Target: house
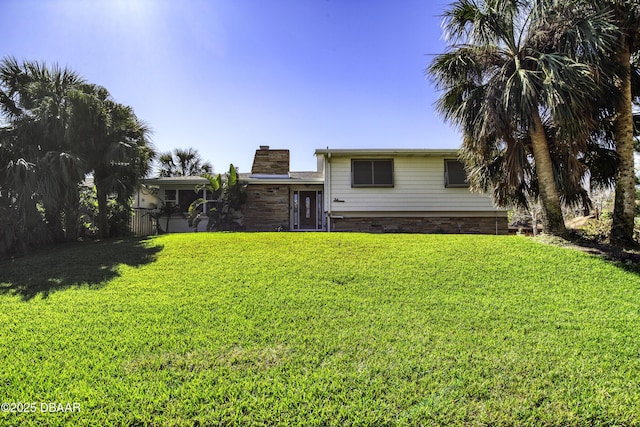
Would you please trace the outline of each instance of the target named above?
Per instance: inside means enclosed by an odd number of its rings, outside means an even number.
[[[446,233],[467,233],[504,234],[508,232],[506,211],[495,208],[487,195],[471,193],[468,187],[464,166],[457,160],[458,150],[444,149],[327,149],[316,150],[316,156],[323,159],[324,171],[324,209],[326,213],[326,230],[339,231]]]
[[[239,179],[247,185],[247,198],[243,208],[244,221],[246,231],[274,231],[278,230],[315,231],[324,230],[322,204],[317,205],[318,212],[314,212],[314,216],[320,220],[309,221],[303,214],[302,221],[295,207],[300,197],[306,197],[314,191],[314,198],[321,197],[324,179],[321,171],[295,172],[290,170],[290,157],[289,150],[279,149],[271,149],[267,146],[260,146],[255,155],[251,173],[239,173]],[[144,185],[141,190],[146,193],[146,197],[136,197],[133,208],[147,208],[151,206],[174,206],[173,213],[169,215],[162,215],[158,220],[160,226],[164,231],[175,232],[204,231],[206,227],[206,221],[202,221],[195,227],[189,227],[187,218],[189,205],[199,198],[210,200],[206,188],[196,191],[199,186],[206,184],[207,180],[201,177],[162,177],[142,180]],[[142,199],[146,204],[137,202]]]
[[[464,233],[503,234],[508,232],[506,211],[495,208],[487,195],[470,193],[463,166],[457,159],[457,150],[408,149],[320,149],[315,151],[318,167],[316,171],[295,172],[290,170],[289,150],[260,146],[255,154],[251,172],[239,174],[239,179],[247,185],[247,197],[243,210],[245,231],[352,231],[377,232]],[[178,208],[171,216],[160,217],[159,224],[167,232],[203,231],[207,225],[201,221],[199,229],[189,228],[186,217],[189,204],[198,198],[209,199],[206,189],[195,192],[197,186],[207,182],[200,176],[144,179],[145,187],[155,189],[143,197],[150,205],[162,206],[170,204]]]
[[[196,191],[197,187],[206,185],[208,181],[204,178],[197,176],[181,176],[179,177],[169,177],[151,178],[142,180],[143,184],[134,198],[134,209],[149,209],[167,207],[172,209],[166,209],[167,213],[158,218],[158,222],[162,230],[166,232],[179,232],[204,231],[207,224],[201,224],[196,228],[188,226],[188,209],[192,202],[200,198],[210,199],[206,189]]]

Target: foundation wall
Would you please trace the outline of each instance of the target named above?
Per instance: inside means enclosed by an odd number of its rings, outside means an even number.
[[[506,217],[493,217],[375,217],[371,218],[357,217],[331,218],[331,231],[378,232],[436,233],[449,234],[499,234],[504,235],[508,234],[508,225]]]

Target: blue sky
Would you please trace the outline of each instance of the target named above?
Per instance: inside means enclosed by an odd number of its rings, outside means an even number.
[[[292,170],[315,170],[315,148],[457,148],[461,142],[460,134],[443,121],[433,109],[437,94],[424,72],[433,55],[444,51],[439,18],[450,0],[156,0],[1,0],[0,5],[0,55],[69,66],[89,81],[106,87],[117,102],[128,105],[153,129],[152,142],[160,152],[179,147],[194,147],[222,173],[232,163],[249,172],[255,150],[261,145],[290,149]]]

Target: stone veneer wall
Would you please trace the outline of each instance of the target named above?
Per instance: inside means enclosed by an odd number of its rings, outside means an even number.
[[[290,157],[289,150],[280,149],[276,150],[268,149],[270,148],[266,146],[256,150],[251,172],[253,174],[285,175],[289,173]]]
[[[374,218],[362,217],[346,217],[341,219],[331,218],[331,231],[340,231],[379,232],[437,233],[492,234],[496,234],[496,216],[490,217],[378,217]],[[508,234],[507,217],[498,217],[498,234]]]
[[[288,185],[277,185],[249,184],[247,187],[247,198],[242,210],[243,211],[245,228],[246,231],[276,231],[278,227],[283,227],[283,231],[290,231],[290,225],[289,203],[290,197]]]

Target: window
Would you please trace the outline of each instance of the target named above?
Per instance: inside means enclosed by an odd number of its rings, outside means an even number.
[[[203,191],[196,192],[193,190],[179,190],[179,205],[182,212],[188,212],[191,204],[198,199],[203,198]],[[202,211],[202,206],[198,207],[198,211]]]
[[[164,189],[164,202],[168,205],[173,206],[177,206],[179,210],[183,212],[187,212],[189,207],[193,201],[203,197],[203,191],[196,192],[190,189],[178,189],[180,190],[172,189]]]
[[[217,200],[217,196],[216,192],[214,192],[208,189],[205,189],[205,199],[208,201],[213,201]]]
[[[176,204],[178,199],[177,198],[177,190],[171,190],[165,189],[164,192],[164,199],[165,203],[170,203]]]
[[[393,159],[385,159],[383,160],[352,160],[352,187],[393,187]]]
[[[449,188],[452,187],[469,187],[466,172],[463,163],[457,160],[445,160],[445,187]]]

